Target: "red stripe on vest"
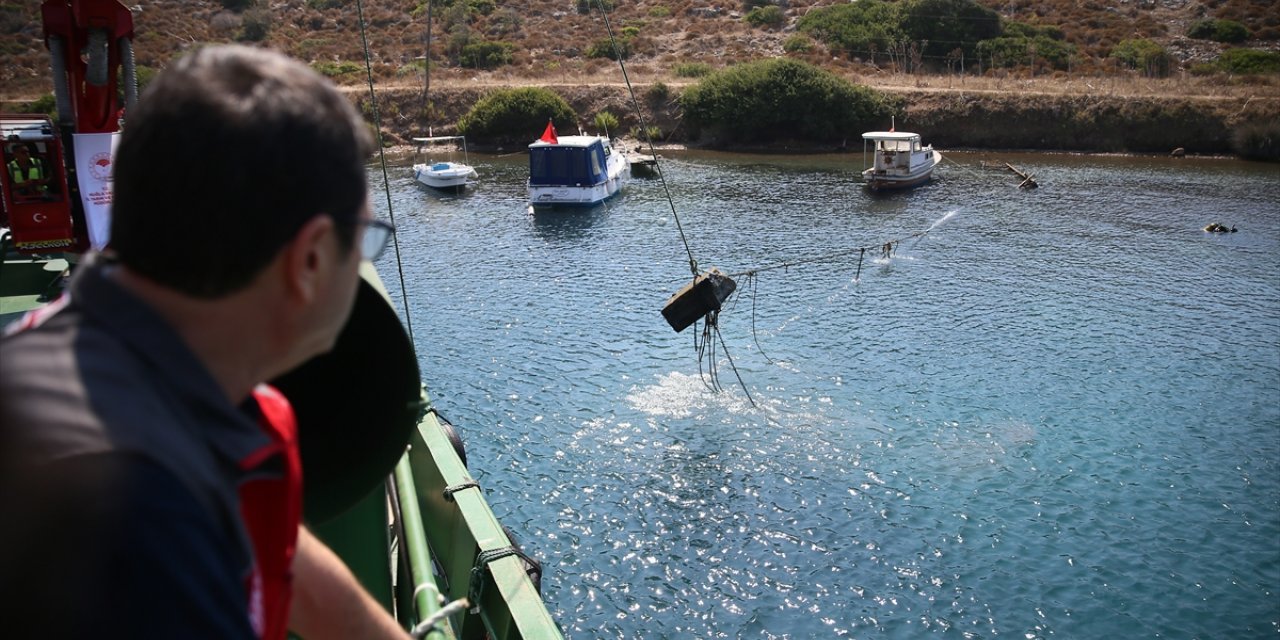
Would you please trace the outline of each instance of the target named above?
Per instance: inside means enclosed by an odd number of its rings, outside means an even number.
[[[296,419],[288,400],[278,391],[268,385],[259,385],[252,393],[261,410],[260,426],[272,441],[240,462],[243,470],[250,470],[277,455],[283,456],[285,471],[284,475],[253,478],[240,485],[241,513],[254,547],[254,568],[246,586],[249,594],[248,610],[252,624],[259,637],[268,640],[282,640],[286,638],[292,589],[292,564],[296,548],[302,501],[302,471],[297,439]]]

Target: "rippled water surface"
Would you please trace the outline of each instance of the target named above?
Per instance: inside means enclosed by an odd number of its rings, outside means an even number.
[[[668,188],[698,265],[738,273],[786,263],[794,265],[737,277],[739,292],[722,313],[714,357],[721,391],[713,392],[690,330],[675,334],[658,312],[689,276],[689,262],[661,181],[637,180],[621,198],[588,212],[525,212],[525,157],[474,157],[483,185],[464,197],[440,197],[413,183],[405,166],[390,167],[390,191],[421,368],[435,400],[466,438],[471,464],[499,517],[545,565],[544,596],[570,638],[1057,637],[1275,638],[1280,631],[1280,167],[1223,160],[1002,155],[1038,175],[1042,188],[1020,192],[1013,174],[978,169],[979,156],[951,155],[935,183],[908,193],[873,197],[857,184],[858,156],[788,157],[680,153],[663,159]],[[399,305],[395,255],[379,265]],[[1236,234],[1212,235],[1199,230],[1214,220],[1240,228]],[[387,216],[380,170],[374,170],[378,216]],[[880,246],[901,239],[887,260]]]

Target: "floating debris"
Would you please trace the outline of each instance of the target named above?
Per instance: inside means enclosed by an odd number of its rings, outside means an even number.
[[[1234,233],[1238,230],[1233,226],[1229,228],[1222,224],[1217,222],[1214,222],[1204,227],[1204,232],[1215,233]]]
[[[1009,170],[1024,179],[1018,186],[1024,189],[1033,189],[1038,187],[1038,184],[1035,180],[1033,175],[1022,171],[1007,162],[1003,165]]]

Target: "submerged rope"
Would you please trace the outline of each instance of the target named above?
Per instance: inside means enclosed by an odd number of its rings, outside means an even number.
[[[812,257],[783,262],[738,272],[730,273],[728,277],[753,277],[761,272],[779,269],[788,269],[792,267],[822,262],[826,262],[854,254],[859,254],[859,262],[858,273],[860,273],[862,258],[869,249],[879,250],[882,258],[891,258],[895,247],[904,241],[914,239],[919,240],[931,232],[936,225],[929,229],[888,241],[839,251]]]
[[[968,167],[957,162],[945,156],[942,156],[944,160],[945,160],[967,171],[976,177],[981,178],[981,176]]]
[[[381,131],[382,123],[378,107],[371,66],[371,56],[366,33],[366,24],[363,13],[363,0],[356,0],[358,21],[366,67],[366,72],[375,127],[376,136],[388,214],[392,225],[395,226],[395,217],[392,201],[387,164]],[[393,233],[392,238],[395,250],[396,263],[404,308],[405,323],[411,346],[416,345],[408,301],[408,291],[406,287],[404,271],[402,264],[398,234]]]

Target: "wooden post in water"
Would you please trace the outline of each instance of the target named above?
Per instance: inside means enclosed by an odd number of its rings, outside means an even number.
[[[1019,184],[1019,188],[1030,189],[1039,187],[1033,176],[1018,169],[1012,165],[1006,162],[1005,167],[1023,179],[1023,181]]]

